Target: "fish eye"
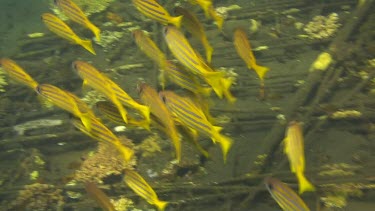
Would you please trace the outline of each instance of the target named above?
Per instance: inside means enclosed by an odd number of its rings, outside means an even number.
[[[77,70],[77,66],[76,62],[72,62],[72,68],[75,70]]]
[[[167,34],[168,32],[168,26],[165,26],[163,30],[164,34]]]
[[[41,94],[41,86],[39,84],[35,89],[35,91],[39,94]]]

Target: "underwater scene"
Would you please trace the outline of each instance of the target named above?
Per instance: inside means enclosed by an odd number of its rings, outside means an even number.
[[[275,0],[26,0],[22,1],[0,0],[1,11],[0,68],[0,211],[280,211],[375,211],[375,12],[375,0]]]

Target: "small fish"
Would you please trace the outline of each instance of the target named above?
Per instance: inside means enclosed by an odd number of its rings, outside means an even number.
[[[249,41],[248,40],[246,33],[243,29],[239,28],[237,28],[234,33],[234,43],[236,50],[238,54],[246,64],[248,68],[249,69],[253,69],[257,74],[260,80],[261,89],[260,90],[261,97],[263,98],[264,92],[264,79],[265,75],[269,70],[269,68],[263,66],[257,65],[255,57],[252,51],[252,49]]]
[[[304,143],[301,125],[301,123],[295,121],[291,121],[288,126],[285,137],[284,142],[284,150],[285,154],[287,154],[290,164],[291,171],[296,174],[299,184],[299,193],[301,194],[306,191],[314,191],[315,189],[313,185],[305,178],[304,174],[305,166],[304,147]]]
[[[213,0],[189,0],[190,3],[194,5],[197,4],[204,10],[206,17],[210,17],[209,12],[209,8],[211,8],[213,4],[212,1]]]
[[[81,119],[83,124],[87,130],[91,130],[91,121],[94,116],[93,111],[89,110],[87,105],[77,97],[71,97],[75,95],[71,93],[49,84],[39,84],[36,88],[36,92],[54,105],[64,110]]]
[[[91,122],[90,120],[91,125],[90,130],[86,130],[88,129],[82,124],[82,121],[73,118],[72,120],[72,124],[78,129],[85,134],[98,141],[102,141],[112,145],[117,149],[124,158],[125,161],[128,162],[131,160],[135,152],[131,149],[122,144],[122,143],[118,137],[112,133],[112,131],[107,128],[98,118],[91,118]]]
[[[176,7],[175,9],[175,13],[183,16],[182,23],[182,24],[196,39],[200,40],[205,49],[206,53],[206,58],[209,64],[210,63],[211,63],[212,54],[213,52],[213,48],[209,43],[203,27],[202,25],[196,16],[191,12],[181,7]]]
[[[221,31],[222,29],[223,21],[224,21],[223,17],[217,13],[214,7],[213,6],[212,0],[190,0],[188,1],[192,4],[198,4],[204,11],[207,18],[209,17],[213,19],[216,23],[216,24]]]
[[[160,98],[156,90],[150,86],[145,83],[138,84],[138,88],[140,96],[142,102],[150,108],[152,114],[157,117],[165,128],[165,131],[173,143],[175,148],[176,156],[179,163],[181,160],[181,145],[180,136],[175,125],[172,115],[163,102]]]
[[[170,81],[183,88],[192,92],[197,95],[210,96],[210,94],[212,90],[212,88],[202,86],[199,79],[196,75],[192,74],[184,69],[181,65],[175,64],[171,61],[167,61],[167,65],[165,71],[166,76]]]
[[[264,182],[267,188],[271,195],[274,199],[284,211],[310,211],[310,210],[301,198],[288,186],[279,180],[275,178],[269,178],[266,178]]]
[[[151,19],[155,20],[159,22],[164,25],[172,24],[179,28],[180,28],[182,16],[174,17],[173,17],[159,4],[154,0],[132,0],[133,4],[137,9],[139,11],[143,14]]]
[[[207,82],[213,89],[219,98],[222,98],[223,94],[223,88],[221,79],[225,76],[223,72],[216,72],[213,70],[206,64],[203,61],[196,53],[188,41],[185,37],[176,27],[170,26],[166,26],[164,29],[164,36],[167,43],[168,47],[176,59],[180,61],[186,68],[194,74],[197,75]]]
[[[233,142],[229,137],[219,134],[222,128],[217,126],[213,126],[208,120],[201,108],[197,107],[195,103],[188,98],[182,97],[170,91],[163,91],[159,93],[159,94],[168,108],[178,119],[182,124],[189,128],[193,131],[199,132],[211,138],[214,143],[218,142],[221,146],[223,154],[224,162],[226,162],[226,158],[229,150]]]
[[[32,88],[34,90],[36,90],[36,88],[38,85],[38,83],[28,74],[14,61],[8,58],[4,58],[0,59],[0,64],[3,68],[4,72],[5,72],[14,80]]]
[[[165,54],[161,51],[152,39],[148,36],[141,30],[137,29],[132,32],[134,38],[137,45],[141,50],[144,53],[152,60],[157,63],[159,67],[161,72],[159,77],[161,81],[161,85],[164,90],[165,84],[165,80],[164,71],[166,67],[166,58]]]
[[[95,183],[91,182],[86,182],[85,184],[85,188],[86,192],[90,195],[92,199],[94,199],[101,208],[106,211],[116,211],[115,207],[114,206],[111,202],[109,197],[100,189],[98,187]]]
[[[159,200],[158,196],[157,195],[150,185],[146,182],[144,178],[135,171],[126,169],[125,172],[124,180],[127,185],[137,194],[141,197],[145,199],[149,204],[155,205],[158,209],[160,211],[164,211],[166,206],[167,206],[168,202]]]
[[[82,11],[73,1],[69,0],[54,0],[55,4],[63,11],[65,15],[71,19],[73,21],[89,29],[93,32],[95,36],[97,41],[100,41],[100,29],[93,24],[86,16]]]
[[[49,30],[53,32],[57,35],[71,42],[71,43],[80,45],[91,53],[95,55],[97,55],[96,54],[93,48],[91,40],[82,40],[79,36],[74,33],[72,29],[56,16],[52,14],[48,13],[44,13],[42,16],[42,20]]]
[[[118,109],[119,110],[124,122],[128,124],[127,116],[127,112],[117,97],[109,83],[110,79],[98,71],[96,68],[89,64],[85,62],[81,61],[76,61],[72,63],[73,68],[84,81],[83,83],[84,85],[88,85],[98,91],[105,95],[108,98],[115,104]]]

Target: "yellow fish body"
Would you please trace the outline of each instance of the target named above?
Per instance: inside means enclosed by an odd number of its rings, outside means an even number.
[[[269,191],[271,195],[274,199],[284,211],[310,211],[310,210],[302,199],[289,187],[278,179],[269,177],[264,180],[265,185],[268,191]]]
[[[72,29],[56,16],[52,14],[48,13],[44,13],[42,16],[42,20],[49,30],[53,32],[57,35],[71,42],[72,43],[80,45],[91,53],[95,55],[96,55],[95,51],[93,48],[91,40],[84,40],[74,33]]]
[[[210,45],[203,27],[196,16],[191,12],[181,7],[176,7],[175,9],[175,13],[183,16],[182,23],[183,26],[196,38],[200,40],[205,49],[206,53],[206,60],[211,64],[211,60],[213,51],[213,47]]]
[[[286,136],[284,140],[284,152],[287,154],[290,164],[291,171],[296,174],[299,184],[299,193],[301,194],[306,191],[314,191],[315,189],[313,185],[305,178],[304,174],[305,166],[304,147],[304,143],[301,125],[300,123],[293,121],[289,123],[289,125],[286,131]]]
[[[165,131],[173,143],[175,148],[177,159],[179,163],[181,159],[181,147],[180,136],[175,125],[175,123],[170,112],[160,98],[156,90],[144,83],[143,83],[138,86],[138,87],[140,95],[141,101],[150,108],[152,114],[157,117],[164,126],[166,130]]]
[[[91,118],[90,125],[91,126],[90,130],[87,130],[87,128],[83,126],[82,122],[81,121],[77,121],[77,119],[72,119],[72,122],[75,127],[85,134],[98,141],[106,142],[107,143],[113,145],[120,153],[124,158],[125,161],[128,162],[131,160],[135,152],[131,149],[122,144],[122,143],[118,137],[112,133],[112,131],[107,128],[103,123],[101,123],[99,119],[95,118]]]
[[[157,207],[159,211],[164,211],[166,206],[167,206],[168,202],[159,200],[159,199],[157,195],[150,185],[146,182],[144,178],[135,171],[133,170],[125,170],[124,180],[127,185],[137,194],[141,197],[145,199],[149,204],[153,204]]]
[[[181,97],[174,93],[170,91],[161,91],[160,95],[170,111],[175,115],[182,124],[189,128],[193,131],[199,132],[211,138],[214,143],[219,142],[223,153],[224,162],[226,162],[226,158],[230,148],[231,148],[233,141],[228,137],[219,133],[222,129],[221,127],[213,126],[208,120],[201,108],[198,108],[194,102],[187,98]]]
[[[105,95],[108,98],[115,104],[119,111],[125,123],[127,123],[128,122],[127,117],[127,112],[117,97],[117,96],[114,92],[109,82],[111,80],[97,70],[96,68],[89,64],[85,62],[81,61],[77,61],[73,62],[73,68],[84,81],[84,85],[88,85],[98,91]]]
[[[132,0],[133,4],[137,9],[139,11],[143,14],[149,18],[157,21],[163,24],[164,25],[172,24],[179,28],[181,24],[181,22],[182,16],[174,17],[173,17],[159,4],[154,0]]]
[[[38,86],[38,83],[27,73],[14,61],[10,59],[6,58],[2,58],[0,61],[0,65],[2,66],[4,71],[14,80],[23,84],[30,87],[31,88],[35,91],[37,86]]]
[[[218,14],[213,6],[212,0],[190,0],[190,3],[194,4],[198,4],[204,11],[207,18],[209,17],[213,19],[216,23],[219,29],[222,30],[222,27],[224,20],[222,16]]]
[[[71,97],[75,95],[71,93],[49,84],[39,84],[36,88],[36,92],[44,98],[56,106],[64,110],[81,119],[82,122],[87,129],[87,130],[91,130],[91,120],[94,116],[93,113],[83,101],[80,101],[78,97]]]
[[[269,68],[263,66],[257,65],[255,57],[252,51],[252,49],[250,43],[247,38],[247,36],[244,30],[240,28],[237,28],[234,33],[234,44],[238,54],[243,60],[247,65],[248,69],[253,69],[257,74],[261,81],[264,81],[264,77],[265,75],[269,70]]]
[[[141,30],[137,29],[132,32],[134,38],[137,45],[141,50],[144,53],[152,60],[157,63],[159,67],[161,72],[159,77],[162,88],[164,89],[165,85],[165,80],[164,71],[166,67],[166,58],[165,54],[161,51],[152,39],[148,36]]]
[[[99,40],[100,42],[100,29],[93,24],[86,16],[82,11],[73,1],[69,0],[54,0],[55,4],[63,11],[65,15],[71,19],[73,21],[91,30],[94,34],[98,42]]]
[[[198,75],[210,85],[213,89],[219,98],[222,98],[223,94],[223,88],[221,79],[225,76],[223,72],[216,72],[212,70],[209,66],[202,61],[202,59],[198,56],[185,37],[178,29],[172,26],[166,26],[164,29],[164,36],[167,43],[168,47],[176,59],[180,61],[184,66],[194,74]]]

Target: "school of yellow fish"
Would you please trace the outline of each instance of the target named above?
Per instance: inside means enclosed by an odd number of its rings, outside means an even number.
[[[181,135],[177,126],[182,127],[188,131],[191,135],[197,150],[205,156],[209,156],[207,151],[201,147],[198,141],[198,136],[203,135],[212,139],[213,143],[219,143],[225,162],[233,141],[230,137],[221,134],[222,127],[214,126],[206,99],[210,96],[212,89],[219,99],[225,97],[231,104],[237,100],[229,91],[233,82],[224,72],[217,71],[210,65],[214,50],[207,39],[203,26],[194,13],[181,7],[176,7],[174,13],[178,16],[171,16],[166,9],[155,0],[132,0],[134,7],[145,16],[164,25],[163,34],[168,48],[178,62],[168,60],[166,55],[161,51],[157,45],[144,31],[139,29],[132,32],[136,44],[143,53],[157,64],[160,70],[160,84],[163,90],[159,92],[154,88],[143,82],[138,84],[140,102],[135,100],[125,92],[122,88],[94,66],[84,61],[73,61],[73,69],[83,81],[83,86],[88,86],[103,94],[109,101],[96,103],[97,110],[105,117],[118,124],[125,124],[140,127],[145,129],[156,128],[165,133],[174,146],[176,159],[181,161]],[[49,102],[73,115],[72,124],[85,134],[99,141],[105,142],[116,148],[123,156],[125,161],[130,161],[134,153],[132,149],[124,145],[114,133],[104,125],[87,104],[70,92],[49,84],[39,84],[11,59],[3,58],[0,63],[4,70],[12,79],[33,89],[41,99]],[[301,123],[292,121],[287,128],[284,143],[286,153],[290,163],[291,171],[296,174],[299,184],[299,193],[315,190],[313,186],[304,176],[305,163],[304,158],[303,135]],[[246,64],[248,68],[255,71],[260,81],[260,98],[265,99],[264,82],[265,76],[269,68],[258,65],[250,45],[248,37],[243,29],[237,28],[233,33],[234,46],[238,54]],[[310,210],[293,190],[283,183],[275,178],[267,178],[265,182],[267,189],[283,210]],[[56,16],[50,13],[44,13],[41,18],[47,28],[58,36],[74,44],[80,45],[92,54],[96,54],[91,41],[87,39],[82,39],[65,23]],[[160,200],[155,192],[142,176],[133,170],[125,170],[124,182],[137,194],[149,203],[154,205],[160,210],[164,210],[168,203]],[[56,6],[71,20],[92,31],[96,40],[100,41],[100,29],[92,23],[72,0],[55,0]],[[219,30],[223,28],[223,18],[216,12],[211,0],[189,0],[193,4],[198,4],[204,11],[206,17],[214,20]],[[180,28],[184,28],[194,37],[200,40],[206,52],[205,59],[192,47]],[[164,90],[167,81],[175,84],[182,88],[191,92],[193,96],[181,96],[170,90]]]

